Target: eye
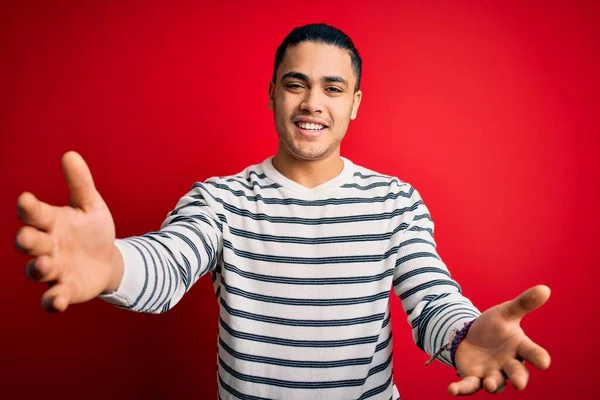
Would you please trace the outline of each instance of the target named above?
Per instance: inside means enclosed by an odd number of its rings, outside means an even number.
[[[329,87],[325,89],[328,91],[334,93],[343,93],[343,90],[337,87]]]
[[[286,85],[287,88],[294,89],[302,89],[303,86],[301,84],[295,83],[290,83]]]

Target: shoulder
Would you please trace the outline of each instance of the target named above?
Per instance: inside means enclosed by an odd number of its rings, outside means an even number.
[[[414,187],[408,182],[399,178],[398,176],[390,175],[373,170],[360,165],[354,164],[353,173],[349,180],[345,186],[354,188],[358,190],[371,191],[375,194],[384,192],[389,193],[395,193],[403,197],[411,197],[415,191]]]
[[[248,195],[258,189],[271,188],[279,187],[280,186],[267,178],[263,167],[263,163],[256,163],[248,166],[237,173],[228,175],[218,176],[211,177],[201,182],[195,182],[194,188],[211,194],[218,197],[222,197],[226,194],[239,196]]]

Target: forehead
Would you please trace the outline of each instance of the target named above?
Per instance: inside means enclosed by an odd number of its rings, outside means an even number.
[[[305,73],[309,78],[317,80],[324,76],[341,76],[353,85],[356,79],[352,67],[351,59],[349,51],[331,45],[308,42],[304,42],[288,48],[284,57],[277,71],[277,78],[281,79],[282,75],[290,71]]]

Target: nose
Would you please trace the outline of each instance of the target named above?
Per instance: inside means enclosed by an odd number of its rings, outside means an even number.
[[[323,109],[322,99],[319,90],[315,89],[310,89],[305,92],[305,96],[300,106],[301,110],[313,114],[317,114],[322,113]]]

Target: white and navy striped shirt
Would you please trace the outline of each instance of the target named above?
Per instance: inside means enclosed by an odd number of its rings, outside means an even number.
[[[210,272],[219,304],[218,377],[219,397],[225,399],[399,399],[392,377],[392,351],[390,315],[390,290],[399,296],[412,328],[415,343],[428,354],[433,354],[447,341],[451,331],[478,316],[479,312],[462,293],[437,254],[433,234],[434,226],[428,211],[417,191],[410,184],[356,165],[344,157],[344,169],[339,176],[314,188],[306,188],[284,177],[273,166],[270,158],[234,176],[213,178],[195,184],[168,215],[159,231],[115,241],[125,260],[124,279],[116,293],[100,297],[114,304],[139,312],[162,313],[174,306],[200,277]],[[450,366],[449,355],[445,350],[438,359]]]

